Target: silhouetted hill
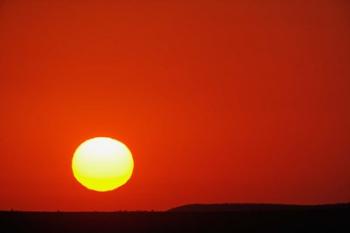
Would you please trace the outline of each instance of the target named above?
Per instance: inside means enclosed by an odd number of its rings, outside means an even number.
[[[329,232],[333,233],[342,232],[350,232],[350,204],[315,206],[302,206],[247,204],[223,204],[201,205],[196,205],[187,205],[178,207],[165,212],[26,212],[6,211],[0,212],[0,232],[12,233],[10,232],[22,233],[26,232],[39,233],[43,232],[58,233],[110,233],[114,232],[129,233],[183,233],[206,232],[221,233],[232,232],[236,233],[247,232],[257,233],[258,232],[267,233],[324,232]]]
[[[343,209],[350,208],[350,203],[335,204],[317,205],[298,205],[276,204],[237,204],[225,203],[223,204],[189,204],[176,207],[168,210],[170,212],[231,212],[254,211],[293,211],[298,210],[300,211],[330,209]]]

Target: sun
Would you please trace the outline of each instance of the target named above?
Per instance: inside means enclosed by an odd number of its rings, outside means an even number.
[[[131,177],[134,167],[134,163],[132,155],[129,149],[120,141],[107,137],[97,137],[88,140],[79,145],[73,156],[72,163],[72,168],[74,176],[80,184],[91,190],[102,192],[113,190],[125,184]]]

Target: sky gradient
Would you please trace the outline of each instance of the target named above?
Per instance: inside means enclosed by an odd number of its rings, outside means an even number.
[[[116,210],[165,209],[187,203],[240,202],[262,202],[312,204],[350,201],[350,2],[345,0],[325,1],[224,1],[120,1],[96,0],[82,1],[0,0],[0,209],[41,210]],[[133,153],[135,164],[134,174],[128,184],[113,192],[99,193],[85,189],[72,176],[71,161],[74,150],[84,140],[97,136],[113,137],[125,143]]]

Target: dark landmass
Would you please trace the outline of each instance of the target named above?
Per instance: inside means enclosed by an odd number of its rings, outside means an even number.
[[[299,205],[277,204],[253,204],[249,203],[237,204],[228,203],[226,204],[190,204],[176,207],[168,210],[168,211],[173,212],[230,212],[255,211],[253,212],[260,211],[264,212],[269,211],[293,211],[300,210],[298,211],[319,210],[340,209],[345,208],[345,209],[350,207],[350,203],[335,204],[315,205]]]
[[[195,204],[177,207],[164,212],[44,212],[36,212],[4,211],[0,212],[0,232],[20,232],[87,233],[93,232],[100,233],[118,232],[125,233],[136,233],[149,232],[170,233],[213,232],[217,233],[224,232],[232,232],[236,233],[245,232],[261,232],[268,233],[279,232],[283,233],[296,232],[350,232],[350,204],[323,205],[317,206],[283,205],[257,204],[211,204],[207,205]]]

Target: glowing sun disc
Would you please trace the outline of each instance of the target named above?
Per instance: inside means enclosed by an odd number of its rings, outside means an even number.
[[[88,140],[79,145],[73,156],[72,163],[72,168],[74,176],[80,184],[89,189],[101,192],[110,191],[115,189],[125,184],[131,177],[133,171],[134,163],[132,155],[126,145],[114,139],[107,137],[97,137]]]

